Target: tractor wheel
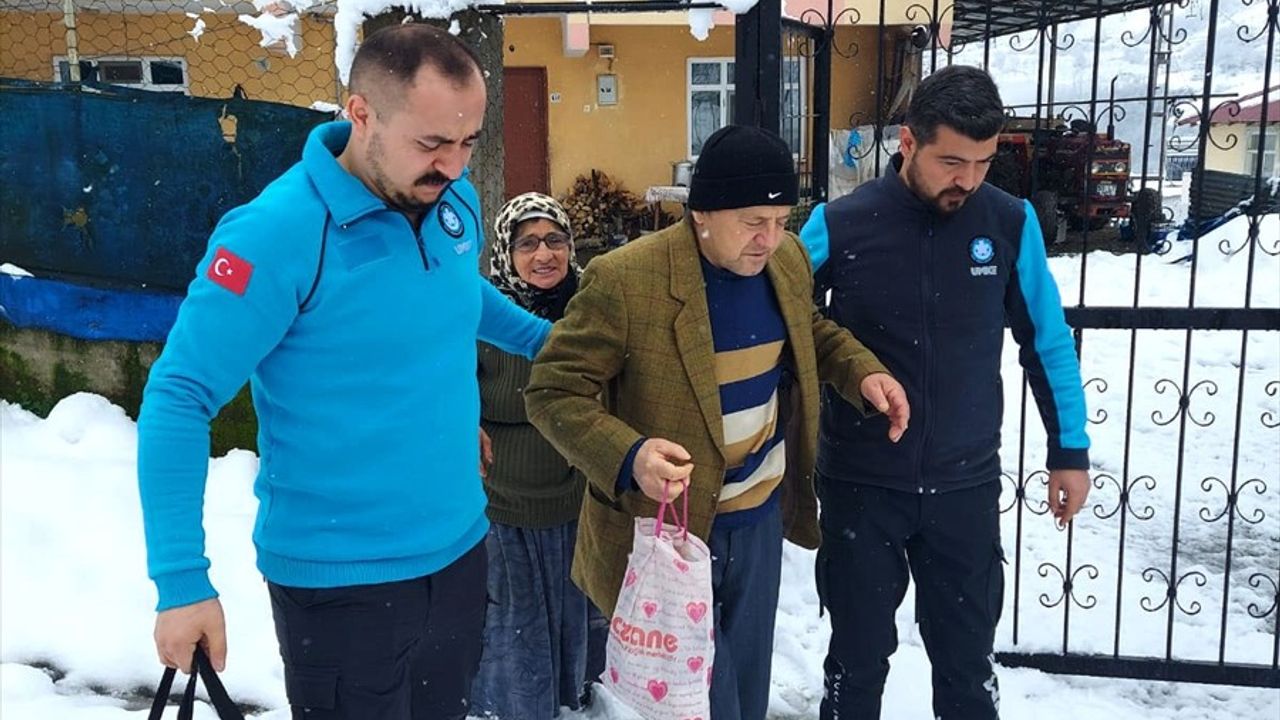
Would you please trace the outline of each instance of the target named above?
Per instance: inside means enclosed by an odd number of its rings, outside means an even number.
[[[1063,242],[1066,238],[1066,219],[1061,216],[1058,209],[1058,193],[1050,190],[1041,190],[1032,195],[1031,202],[1037,216],[1046,246],[1052,246]]]
[[[1154,245],[1154,230],[1163,218],[1163,208],[1160,193],[1155,188],[1144,188],[1135,195],[1131,205],[1130,212],[1134,243],[1145,252]]]

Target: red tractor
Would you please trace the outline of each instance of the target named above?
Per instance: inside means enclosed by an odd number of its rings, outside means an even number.
[[[1086,122],[1074,121],[1068,124],[1059,118],[1047,120],[1032,118],[1011,118],[999,138],[998,152],[988,177],[989,181],[1009,193],[1030,199],[1037,212],[1046,241],[1050,245],[1063,241],[1067,230],[1101,230],[1114,219],[1129,217],[1131,199],[1128,191],[1130,172],[1130,144],[1114,139],[1113,133],[1099,134]]]

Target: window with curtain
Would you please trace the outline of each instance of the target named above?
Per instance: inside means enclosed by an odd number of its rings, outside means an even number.
[[[688,144],[688,156],[693,159],[698,156],[706,139],[717,130],[734,122],[735,64],[733,58],[690,58],[688,66]],[[783,61],[780,102],[780,133],[798,157],[802,152],[806,135],[805,96],[806,88],[803,58],[786,56]]]

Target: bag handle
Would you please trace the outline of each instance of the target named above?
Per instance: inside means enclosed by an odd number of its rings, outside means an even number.
[[[218,677],[203,649],[197,645],[193,658],[193,670],[188,679],[178,710],[178,720],[192,720],[194,713],[197,675],[204,683],[219,720],[244,720],[244,716],[231,700],[224,686]],[[169,700],[177,669],[166,667],[153,701],[148,720],[161,720]]]
[[[669,498],[669,481],[663,481],[663,496],[659,507],[655,529],[655,537],[660,536],[665,519],[666,512],[670,507],[673,523],[682,533],[682,540],[688,540],[688,495],[687,480],[682,480],[686,485],[685,492],[681,493],[682,503],[682,515],[672,508]]]

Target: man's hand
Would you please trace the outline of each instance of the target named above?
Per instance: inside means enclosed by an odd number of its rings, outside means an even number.
[[[689,453],[681,445],[659,438],[650,438],[642,444],[635,457],[633,465],[633,475],[642,492],[657,503],[663,500],[665,485],[666,499],[672,501],[682,493],[694,467]]]
[[[867,376],[860,385],[860,390],[864,398],[879,411],[887,416],[890,422],[889,439],[895,443],[899,441],[909,426],[910,408],[905,391],[899,382],[887,373],[878,372]]]
[[[480,453],[480,460],[479,471],[481,478],[487,477],[487,470],[493,464],[494,459],[491,440],[486,431],[481,427],[479,431]]]
[[[157,615],[154,637],[159,658],[165,666],[179,669],[188,673],[193,671],[193,658],[195,646],[199,644],[204,648],[215,670],[219,672],[224,671],[227,651],[224,614],[219,599],[213,598],[200,602],[163,611]]]
[[[1084,470],[1062,469],[1050,471],[1048,487],[1048,503],[1058,528],[1065,528],[1084,504],[1090,489],[1090,480],[1088,472]]]

